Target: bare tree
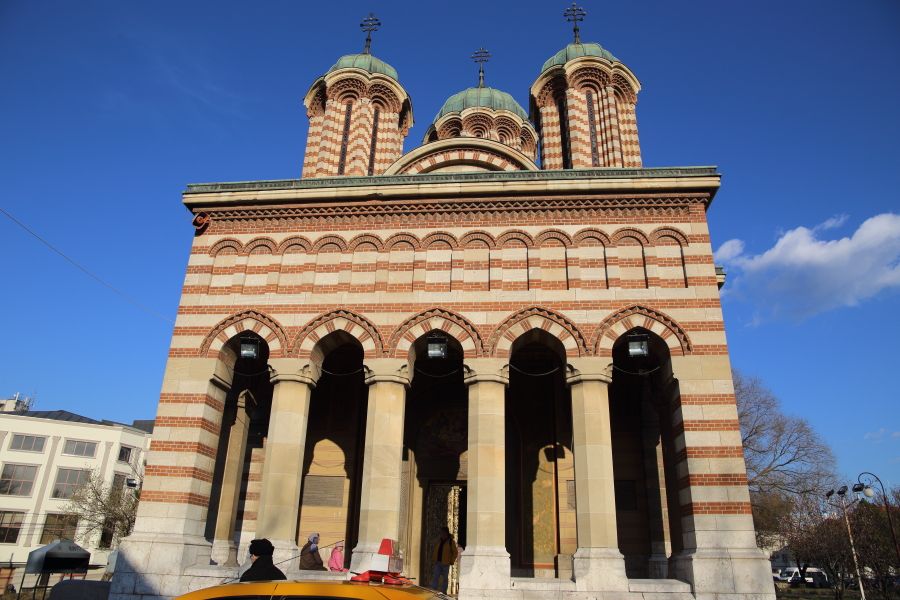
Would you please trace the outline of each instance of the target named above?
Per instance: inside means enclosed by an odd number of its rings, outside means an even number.
[[[122,538],[130,534],[134,525],[139,501],[141,477],[137,468],[132,464],[132,477],[126,478],[116,478],[108,485],[99,471],[92,471],[90,477],[85,483],[75,490],[64,510],[67,515],[78,520],[79,528],[78,540],[86,542],[99,533],[101,545],[115,547]],[[125,485],[129,478],[135,487]]]
[[[779,400],[757,377],[749,378],[734,370],[733,377],[757,542],[761,548],[768,548],[787,543],[797,548],[803,547],[802,541],[787,535],[799,519],[805,519],[810,509],[828,488],[828,483],[834,479],[834,459],[832,451],[805,419],[784,414]],[[803,570],[802,560],[798,560],[798,566]]]
[[[826,484],[832,480],[835,463],[832,451],[806,420],[800,417],[786,415],[782,410],[781,403],[759,379],[746,377],[734,370],[733,376],[749,486],[752,494],[780,494],[788,496],[818,494],[827,489]]]

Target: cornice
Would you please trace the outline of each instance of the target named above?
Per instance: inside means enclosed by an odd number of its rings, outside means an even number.
[[[221,204],[202,208],[214,221],[303,218],[301,219],[366,218],[378,217],[389,218],[422,215],[442,215],[446,216],[479,214],[483,216],[550,212],[555,213],[564,212],[577,213],[607,211],[624,214],[636,211],[659,210],[683,210],[692,204],[708,205],[711,198],[711,193],[684,193],[680,194],[608,195],[600,197],[581,196],[523,198],[500,198],[492,197],[457,200],[449,199],[427,200],[405,200],[366,202],[340,202],[305,204],[273,204],[249,206],[245,204]]]

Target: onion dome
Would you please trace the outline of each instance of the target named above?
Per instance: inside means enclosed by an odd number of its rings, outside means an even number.
[[[351,54],[340,57],[336,63],[329,69],[327,73],[346,68],[353,68],[362,70],[372,74],[382,74],[395,80],[399,81],[398,73],[395,68],[378,58],[370,54]]]
[[[466,109],[476,107],[488,108],[496,111],[503,110],[514,113],[524,120],[528,118],[527,112],[521,106],[510,94],[491,87],[472,87],[452,95],[445,102],[434,119],[435,122],[449,113],[461,113]]]
[[[576,58],[587,56],[597,57],[613,62],[620,62],[614,55],[597,43],[572,43],[559,51],[544,63],[541,70],[542,73],[555,66],[564,65],[568,62]]]

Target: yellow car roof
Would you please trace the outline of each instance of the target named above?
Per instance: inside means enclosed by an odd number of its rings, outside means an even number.
[[[325,582],[307,581],[273,581],[261,582],[234,583],[216,586],[199,590],[177,597],[176,600],[206,600],[251,598],[288,597],[341,598],[361,600],[437,600],[447,597],[434,591],[411,585],[389,585],[374,583],[359,583],[347,581],[329,581]]]

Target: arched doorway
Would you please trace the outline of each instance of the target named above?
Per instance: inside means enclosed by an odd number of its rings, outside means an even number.
[[[512,576],[569,578],[572,573],[572,556],[577,548],[575,513],[575,479],[572,446],[571,398],[565,383],[565,351],[560,341],[542,329],[534,329],[515,340],[511,349],[509,365],[509,384],[506,395],[506,466],[507,502],[506,545],[510,555]]]
[[[222,347],[219,363],[222,373],[230,375],[230,384],[223,409],[223,417],[217,449],[205,535],[213,544],[212,558],[216,563],[234,566],[239,562],[239,548],[249,543],[256,530],[256,516],[260,487],[259,479],[250,476],[255,467],[260,471],[264,453],[263,442],[268,430],[273,388],[269,378],[269,348],[264,339],[252,332],[243,332],[230,340]]]
[[[312,353],[312,363],[319,365],[320,376],[312,392],[304,453],[303,476],[298,524],[297,545],[302,547],[311,533],[319,533],[323,559],[327,561],[331,550],[337,542],[343,541],[346,549],[356,547],[358,537],[360,490],[368,393],[363,365],[363,349],[358,340],[344,331],[336,331],[320,339]],[[350,552],[344,551],[345,567],[349,567]]]
[[[668,563],[673,554],[681,550],[682,543],[677,481],[674,470],[675,456],[672,427],[673,399],[678,390],[673,378],[669,348],[659,336],[642,328],[634,328],[619,338],[613,348],[613,373],[610,391],[610,411],[615,487],[616,517],[619,548],[625,558],[626,573],[629,578],[665,578],[669,576]]]
[[[466,504],[468,403],[466,387],[464,383],[463,351],[458,341],[444,332],[435,330],[419,338],[410,349],[410,366],[411,384],[408,392],[405,418],[402,480],[401,533],[407,572],[425,586],[431,581],[431,555],[441,527],[446,525],[461,548],[466,545]],[[458,574],[455,567],[451,570],[449,591],[454,594],[458,585]],[[445,348],[443,355],[435,350],[436,345]]]

